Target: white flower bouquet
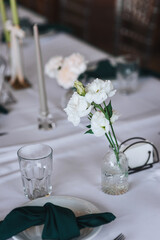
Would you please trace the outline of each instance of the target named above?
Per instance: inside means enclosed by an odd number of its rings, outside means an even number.
[[[88,130],[85,132],[88,133],[93,134],[98,137],[105,135],[108,141],[110,146],[113,150],[115,154],[118,162],[119,147],[113,127],[113,123],[118,119],[119,115],[116,111],[112,109],[111,101],[108,101],[108,98],[111,98],[115,94],[116,90],[114,90],[113,86],[110,80],[106,80],[104,81],[99,79],[95,79],[92,83],[89,83],[85,88],[81,82],[77,81],[74,82],[74,86],[76,89],[69,101],[67,106],[64,110],[68,116],[68,120],[73,123],[74,126],[78,126],[80,122],[81,117],[88,116],[91,124],[87,126]]]
[[[87,68],[87,64],[84,58],[81,54],[77,53],[75,53],[65,58],[61,56],[58,56],[51,58],[45,66],[45,74],[51,78],[56,78],[59,85],[66,89],[73,87],[75,81],[78,79],[79,75],[83,73]]]

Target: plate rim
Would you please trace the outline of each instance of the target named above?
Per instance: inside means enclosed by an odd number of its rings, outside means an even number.
[[[74,196],[66,195],[55,195],[57,196],[50,195],[50,196],[39,198],[29,201],[22,205],[23,206],[29,206],[31,204],[33,207],[32,203],[34,202],[46,200],[46,202],[48,202],[47,199],[49,200],[54,198],[61,199],[74,199],[76,201],[80,201],[86,203],[90,205],[96,209],[96,210],[95,214],[96,213],[100,212],[99,208],[91,202],[85,199]],[[103,226],[97,226],[99,227],[92,228],[92,230],[88,235],[81,239],[86,240],[90,240],[94,238],[101,230]],[[20,233],[12,237],[11,239],[16,240],[20,240],[24,238],[22,238],[21,237],[21,236],[19,237],[21,238],[17,237],[20,235],[22,235],[22,237],[25,237],[24,236],[23,232]],[[25,240],[31,240],[27,238],[28,239],[23,239]]]

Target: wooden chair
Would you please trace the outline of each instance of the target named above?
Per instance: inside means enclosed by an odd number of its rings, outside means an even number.
[[[157,24],[157,19],[159,8],[159,0],[116,0],[116,24],[115,41],[115,45],[116,55],[127,53],[137,54],[140,58],[143,64],[146,66],[152,51],[153,41]]]
[[[92,0],[60,0],[59,3],[60,14],[59,19],[60,23],[66,25],[70,26],[72,28],[73,32],[76,36],[82,37],[83,39],[88,40],[89,36],[89,19],[91,8],[91,4]]]

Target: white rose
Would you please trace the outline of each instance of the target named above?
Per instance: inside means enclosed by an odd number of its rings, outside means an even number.
[[[85,97],[81,96],[76,92],[72,95],[72,96],[68,103],[67,107],[63,110],[67,113],[68,117],[68,120],[73,123],[74,126],[78,126],[78,125],[80,122],[80,118],[88,115],[90,112],[92,108],[92,106],[86,101]]]
[[[117,119],[118,121],[119,115],[120,117],[119,113],[117,113],[114,109],[113,111],[111,119],[110,117],[111,123],[114,123]]]
[[[71,55],[70,56],[65,58],[64,64],[66,67],[67,65],[69,69],[70,67],[71,72],[75,73],[78,76],[82,73],[87,69],[87,66],[84,58],[81,54],[77,53],[75,53]]]
[[[45,68],[45,74],[51,78],[55,78],[57,77],[57,73],[58,69],[62,67],[63,61],[63,57],[61,56],[57,56],[52,58],[46,63]]]
[[[78,78],[77,74],[73,73],[69,67],[70,66],[64,65],[63,65],[61,69],[57,72],[57,83],[61,86],[66,89],[68,89],[72,87],[73,87],[74,83],[77,79]]]
[[[112,97],[116,92],[117,91],[113,89],[113,85],[110,80],[106,80],[105,82],[104,80],[104,88],[106,93],[108,97]]]
[[[91,124],[91,128],[96,137],[102,136],[109,131],[110,128],[109,121],[107,120],[102,112],[97,112],[99,111],[95,112],[93,116],[92,115]]]
[[[98,79],[96,79],[91,83],[89,83],[86,87],[86,96],[85,94],[86,100],[90,103],[95,102],[96,104],[100,104],[107,99],[108,96],[107,95],[105,89],[105,83],[104,81],[97,78]]]

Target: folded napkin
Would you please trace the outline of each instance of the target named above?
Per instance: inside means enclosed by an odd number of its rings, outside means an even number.
[[[0,105],[0,113],[4,114],[8,114],[9,111],[4,107],[5,106]]]
[[[90,214],[78,217],[77,218],[70,209],[54,205],[48,202],[43,206],[28,206],[17,208],[13,210],[8,214],[4,220],[0,222],[0,240],[4,240],[9,238],[33,226],[45,224],[42,233],[42,239],[49,239],[68,240],[80,236],[80,229],[87,227],[96,227],[110,222],[114,220],[115,216],[111,213],[107,213]]]
[[[116,79],[116,73],[117,69],[115,65],[114,67],[107,58],[106,60],[102,60],[98,62],[97,63],[97,67],[95,69],[91,70],[87,70],[85,73],[81,74],[79,78],[80,80],[84,78],[87,79],[92,78],[109,79]],[[153,76],[157,78],[160,78],[160,73],[156,72],[146,68],[142,68],[142,66],[139,71],[140,76],[143,77],[149,76]]]
[[[60,32],[64,32],[72,34],[70,33],[72,33],[72,29],[67,26],[60,24],[58,24],[54,23],[56,24],[44,23],[40,23],[42,24],[38,24],[39,33],[42,34],[44,34],[48,32],[54,30],[52,31]]]
[[[58,24],[54,23],[56,24],[51,24],[47,22],[45,23],[38,23],[38,27],[40,35],[41,34],[45,34],[51,31],[60,32],[64,32],[70,34],[74,33],[73,32],[73,29],[65,25],[57,23]],[[30,32],[31,35],[33,31],[33,27],[34,23],[29,20],[31,19],[25,18],[21,18],[20,21],[20,26],[26,33],[26,31]],[[0,38],[2,42],[5,42],[5,37],[4,30],[1,34]]]

